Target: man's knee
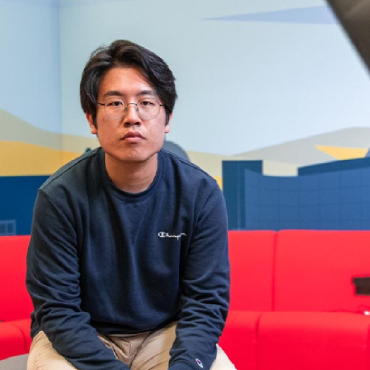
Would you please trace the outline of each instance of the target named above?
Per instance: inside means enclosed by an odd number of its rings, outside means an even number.
[[[39,369],[46,370],[78,370],[73,366],[62,356],[53,348],[51,343],[48,339],[44,332],[40,331],[33,340],[30,351],[27,364],[27,370],[35,370]]]

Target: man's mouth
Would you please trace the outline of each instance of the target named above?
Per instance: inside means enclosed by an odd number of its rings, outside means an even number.
[[[133,138],[143,139],[143,137],[140,132],[136,131],[130,131],[125,134],[124,134],[122,138],[123,140]]]

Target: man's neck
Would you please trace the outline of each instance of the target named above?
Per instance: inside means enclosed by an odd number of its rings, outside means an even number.
[[[111,180],[117,188],[129,193],[139,193],[145,191],[153,182],[157,172],[158,164],[158,153],[144,162],[124,162],[124,163],[113,160],[106,155],[105,160],[106,169]]]

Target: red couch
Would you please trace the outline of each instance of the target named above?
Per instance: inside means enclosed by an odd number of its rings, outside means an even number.
[[[370,308],[370,296],[355,296],[355,288],[351,281],[353,277],[370,276],[370,231],[324,231],[287,230],[279,232],[265,231],[229,231],[231,270],[231,302],[229,316],[220,343],[239,370],[332,370],[370,370],[370,316],[365,314]],[[27,353],[31,343],[29,329],[32,304],[25,287],[26,255],[29,240],[29,236],[0,237],[0,276],[2,283],[0,287],[0,359]]]
[[[266,231],[229,231],[231,271],[231,298],[230,311],[224,332],[220,340],[221,345],[239,370],[350,370],[370,370],[370,315],[370,296],[355,294],[355,287],[352,282],[353,277],[370,276],[370,231],[329,231],[285,230],[280,232]]]
[[[4,236],[0,238],[0,305],[0,360],[9,357],[24,354],[28,352],[31,344],[30,331],[30,315],[33,309],[31,300],[27,292],[25,284],[26,264],[26,255],[30,236]]]

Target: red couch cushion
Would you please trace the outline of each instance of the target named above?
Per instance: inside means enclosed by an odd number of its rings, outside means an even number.
[[[272,312],[270,313],[263,313],[260,319],[257,352],[258,370],[314,370],[345,369],[368,370],[370,366],[370,352],[369,339],[370,317],[354,313]]]
[[[0,322],[0,360],[10,357],[20,355],[27,353],[28,349],[25,344],[25,339],[23,334],[21,330],[16,326],[11,323],[4,322]]]
[[[323,231],[301,230],[281,230],[277,236],[275,276],[275,311],[345,311],[362,312],[370,308],[370,296],[356,296],[352,278],[356,276],[370,276],[370,231]]]
[[[5,321],[16,320],[25,318],[29,318],[33,308],[31,300],[26,289],[25,281],[26,271],[26,257],[30,236],[4,236],[0,238],[0,249],[1,253],[0,262],[0,295],[1,299],[0,310],[0,321]]]
[[[230,290],[231,294],[230,309],[235,310],[264,311],[272,310],[273,278],[273,265],[275,245],[276,232],[272,231],[229,231],[229,253],[231,269],[231,285]]]
[[[230,311],[223,334],[220,338],[220,345],[221,347],[238,370],[253,370],[257,369],[256,357],[257,349],[257,336],[259,319],[262,314],[257,312],[237,311]]]

